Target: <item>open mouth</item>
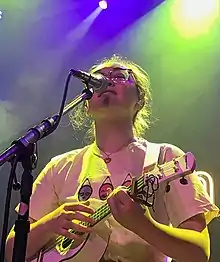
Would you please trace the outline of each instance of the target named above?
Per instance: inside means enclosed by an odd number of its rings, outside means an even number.
[[[99,94],[98,97],[99,97],[106,93],[112,93],[116,95],[118,94],[114,91],[110,90],[105,90],[105,91]]]

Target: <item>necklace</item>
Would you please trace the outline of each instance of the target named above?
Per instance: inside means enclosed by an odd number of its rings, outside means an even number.
[[[97,146],[101,152],[106,156],[104,157],[94,152],[92,153],[98,157],[103,159],[106,164],[109,164],[112,160],[112,158],[110,156],[118,152],[124,148],[124,147],[128,146],[131,142],[136,141],[133,137],[132,139],[131,139],[120,147],[117,151],[110,153],[108,153],[102,150]]]

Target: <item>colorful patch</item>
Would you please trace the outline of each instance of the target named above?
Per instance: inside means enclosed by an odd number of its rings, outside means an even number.
[[[103,181],[103,182],[99,189],[99,198],[102,200],[106,200],[108,196],[114,189],[114,187],[111,180],[109,176]]]
[[[84,201],[88,200],[91,196],[93,192],[93,191],[92,187],[88,178],[83,182],[83,183],[78,192],[78,200],[80,201]]]
[[[122,186],[128,187],[131,186],[132,182],[132,177],[130,173],[125,177],[125,178],[122,184]]]

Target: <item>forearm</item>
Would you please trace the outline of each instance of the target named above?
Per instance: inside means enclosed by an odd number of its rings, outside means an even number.
[[[146,221],[144,221],[136,232],[139,236],[145,240],[151,245],[155,247],[162,253],[180,262],[204,262],[208,261],[209,253],[209,241],[208,232],[203,232],[201,233],[196,231],[185,229],[177,228],[173,228],[156,222],[155,220],[146,218]],[[207,231],[207,229],[204,230]]]
[[[27,247],[26,258],[29,258],[33,256],[47,243],[53,238],[55,237],[55,234],[50,231],[49,222],[48,216],[46,216],[41,219],[35,222],[30,225],[30,231],[28,235]],[[7,239],[6,248],[6,256],[7,262],[11,262],[12,261],[12,257],[14,242],[15,233],[12,229]]]

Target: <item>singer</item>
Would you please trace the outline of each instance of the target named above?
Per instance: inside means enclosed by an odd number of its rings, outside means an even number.
[[[46,166],[35,181],[30,206],[30,215],[31,227],[28,240],[27,255],[28,261],[35,261],[40,252],[40,262],[52,261],[111,262],[162,262],[167,261],[171,258],[180,262],[207,262],[210,254],[209,234],[206,226],[213,218],[217,217],[219,209],[211,202],[198,177],[196,172],[186,177],[187,185],[180,184],[179,179],[171,182],[169,191],[162,184],[155,194],[154,210],[150,207],[145,208],[131,198],[125,188],[132,184],[133,178],[141,176],[143,168],[157,162],[163,164],[183,154],[182,150],[173,145],[162,143],[153,143],[143,138],[150,125],[151,99],[150,82],[148,74],[138,65],[133,62],[119,56],[114,55],[92,66],[89,72],[94,75],[101,74],[110,84],[98,92],[95,92],[91,100],[81,106],[69,116],[75,130],[84,130],[87,125],[88,130],[84,141],[90,141],[85,147],[54,157]],[[65,252],[58,252],[60,245],[57,235],[82,241],[83,237],[75,232],[90,233],[91,237],[77,254],[72,250]],[[99,218],[95,215],[98,206],[102,206],[107,201],[112,215],[105,218],[97,223]],[[13,248],[14,234],[13,228],[8,235],[6,253],[8,262],[10,261]],[[57,248],[51,249],[43,248],[53,241],[57,241]]]

